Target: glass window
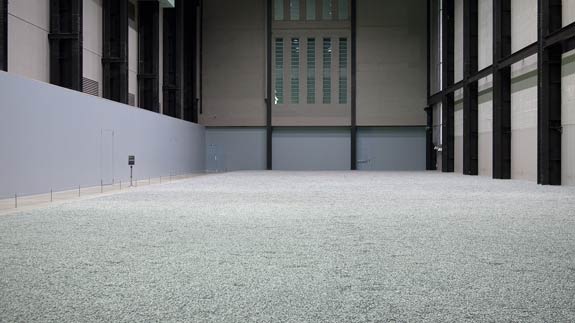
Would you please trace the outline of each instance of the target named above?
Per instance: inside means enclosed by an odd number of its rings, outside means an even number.
[[[333,16],[333,5],[332,1],[334,0],[324,0],[323,2],[323,6],[322,13],[323,11],[322,17],[323,15],[323,20],[332,20]]]
[[[298,0],[290,0],[290,20],[299,20],[300,18],[300,1]]]
[[[332,70],[331,66],[332,60],[332,45],[331,38],[324,38],[323,41],[323,104],[331,104],[331,78]]]
[[[284,74],[284,45],[283,38],[276,38],[275,41],[275,93],[274,104],[284,104],[284,84],[283,80]]]
[[[274,3],[274,19],[277,20],[284,20],[284,1],[282,0],[275,0]]]
[[[306,5],[306,19],[309,20],[316,20],[316,0],[307,0]]]
[[[300,92],[299,87],[300,79],[299,74],[300,76],[299,68],[300,70],[300,43],[299,38],[292,38],[291,41],[291,83],[290,81],[291,87],[291,104],[299,104],[299,96]]]
[[[349,18],[349,4],[348,0],[338,0],[338,18],[341,20],[348,20]]]
[[[339,104],[347,104],[348,100],[347,86],[348,80],[347,73],[348,75],[348,43],[347,38],[340,38],[339,41]]]
[[[308,38],[307,43],[307,104],[315,104],[316,98],[315,100],[316,85],[315,87],[316,77],[316,43],[315,38]]]

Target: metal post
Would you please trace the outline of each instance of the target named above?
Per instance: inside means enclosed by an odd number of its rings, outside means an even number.
[[[81,194],[81,187],[79,184],[78,189],[78,195],[80,198]]]
[[[50,202],[53,202],[53,191],[51,188],[50,193]]]
[[[133,185],[133,167],[134,166],[130,165],[130,187],[134,186]]]
[[[101,180],[101,193],[103,193],[103,180]]]
[[[120,190],[122,190],[122,181],[120,180],[119,186],[120,184]]]
[[[16,193],[15,196],[15,208],[18,208],[17,195]]]

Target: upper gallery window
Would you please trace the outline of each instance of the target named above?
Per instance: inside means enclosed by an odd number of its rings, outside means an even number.
[[[273,0],[274,10],[274,21],[316,21],[349,20],[350,4],[350,0]]]

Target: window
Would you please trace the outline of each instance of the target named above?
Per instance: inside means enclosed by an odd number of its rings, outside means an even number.
[[[316,20],[316,0],[307,0],[306,3],[306,16],[307,20]]]
[[[291,41],[291,84],[290,82],[291,88],[291,104],[299,104],[299,93],[300,95],[299,87],[300,79],[299,75],[300,75],[299,71],[300,67],[300,43],[299,38],[292,38]]]
[[[349,19],[349,4],[348,0],[338,0],[338,16],[339,20],[345,20]]]
[[[316,72],[316,53],[315,55],[316,47],[316,43],[315,38],[308,38],[307,43],[307,104],[315,104],[316,98],[315,100],[316,94],[316,84],[315,86],[316,78],[315,74]]]
[[[331,78],[332,70],[331,66],[332,60],[332,47],[331,38],[324,38],[323,41],[323,104],[331,104]]]
[[[284,20],[284,7],[283,0],[275,0],[274,3],[274,19],[278,21],[280,20]]]
[[[348,101],[347,92],[348,76],[347,78],[348,68],[348,47],[347,38],[340,38],[339,41],[339,104],[347,104]]]
[[[323,8],[322,12],[323,20],[332,20],[333,18],[333,5],[332,0],[324,0],[323,3]]]
[[[300,1],[298,0],[290,0],[290,20],[299,20],[300,18]]]
[[[284,51],[283,38],[276,38],[275,43],[275,100],[274,98],[275,104],[284,104],[284,86],[283,82],[284,68]]]

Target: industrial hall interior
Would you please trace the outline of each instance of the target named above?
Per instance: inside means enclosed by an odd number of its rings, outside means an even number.
[[[550,322],[575,322],[575,0],[0,0],[0,322]]]

